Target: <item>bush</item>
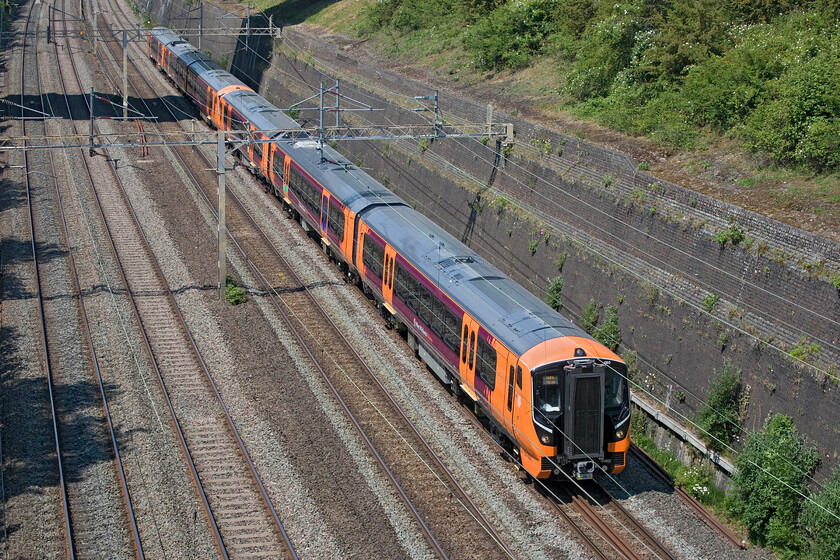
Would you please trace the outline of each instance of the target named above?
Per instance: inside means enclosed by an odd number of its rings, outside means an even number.
[[[703,432],[702,437],[710,449],[720,451],[732,443],[739,430],[738,416],[739,408],[738,398],[740,390],[741,371],[734,368],[730,362],[725,362],[722,373],[710,381],[708,394],[705,402],[699,411],[697,423]]]
[[[630,63],[633,57],[633,47],[637,39],[637,33],[644,28],[644,24],[638,14],[638,8],[617,4],[613,15],[603,19],[590,26],[582,36],[579,42],[586,46],[580,50],[567,81],[566,92],[576,100],[583,100],[594,97],[603,97],[608,95],[616,78]]]
[[[800,520],[800,524],[810,538],[811,543],[809,552],[806,557],[810,560],[824,560],[836,558],[840,558],[840,467],[835,467],[830,478],[823,484],[823,488],[820,493],[813,496],[813,502],[809,501],[804,504]]]
[[[518,68],[526,65],[535,54],[541,52],[546,39],[555,29],[551,16],[555,0],[527,0],[506,3],[491,12],[485,17],[479,20],[464,35],[464,45],[473,55],[478,67],[485,69]]]
[[[550,283],[547,289],[546,296],[546,302],[549,306],[558,311],[563,307],[562,299],[563,277],[555,277]]]
[[[585,331],[591,335],[595,332],[595,328],[599,317],[599,312],[594,299],[588,302],[581,312],[580,325]]]
[[[840,57],[834,48],[823,51],[819,36],[809,41],[802,37],[798,40],[811,43],[803,52],[793,49],[787,55],[788,69],[776,79],[768,83],[768,90],[764,101],[746,120],[741,132],[742,141],[747,149],[766,154],[780,163],[804,164],[818,170],[840,165],[840,143],[837,138],[840,130]]]
[[[802,496],[807,493],[806,479],[813,473],[819,462],[819,455],[815,446],[807,446],[804,437],[799,435],[791,418],[783,415],[775,415],[767,421],[762,429],[748,435],[743,451],[737,456],[735,463],[738,470],[732,478],[732,493],[729,499],[729,509],[742,523],[747,530],[751,541],[762,546],[768,546],[789,556],[800,554],[808,547],[805,536],[797,524],[802,506]]]
[[[597,340],[612,350],[616,351],[621,341],[621,332],[618,326],[618,309],[614,306],[608,306],[606,310],[606,318],[604,322],[595,329],[594,336]]]
[[[231,276],[227,274],[226,278],[225,297],[230,304],[237,305],[246,302],[247,300],[244,289],[236,286]]]

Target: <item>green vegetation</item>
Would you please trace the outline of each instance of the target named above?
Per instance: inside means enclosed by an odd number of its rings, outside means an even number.
[[[593,336],[612,351],[616,351],[621,341],[621,333],[618,324],[618,309],[614,306],[608,306],[606,310],[606,317],[603,323],[597,326]]]
[[[507,207],[508,207],[510,203],[507,197],[503,195],[498,195],[490,202],[489,206],[495,210],[498,214],[502,214]]]
[[[819,463],[819,453],[816,446],[809,446],[804,437],[798,433],[790,417],[775,414],[759,431],[748,433],[742,450],[735,458],[736,469],[728,496],[714,486],[712,466],[706,463],[688,467],[668,450],[659,449],[648,432],[646,415],[637,413],[631,419],[631,438],[635,445],[644,450],[671,475],[676,485],[681,487],[722,516],[744,526],[752,542],[776,550],[782,559],[823,560],[840,557],[840,467],[835,468],[828,480],[823,483],[821,491],[811,493],[807,482]]]
[[[702,302],[702,306],[707,312],[711,313],[714,308],[719,300],[721,295],[711,293],[706,296]]]
[[[718,231],[715,236],[715,240],[723,247],[730,242],[734,247],[746,239],[746,235],[741,227],[731,222],[728,227]]]
[[[801,337],[796,344],[789,352],[790,357],[794,359],[806,361],[820,352],[821,348],[818,344],[808,343],[806,337]]]
[[[354,30],[362,36],[381,35],[394,53],[419,59],[435,55],[435,64],[463,67],[465,61],[478,71],[500,72],[521,69],[547,59],[556,72],[555,81],[561,106],[599,123],[676,147],[697,147],[710,134],[735,138],[746,149],[781,165],[802,166],[818,172],[840,169],[840,43],[836,39],[840,6],[835,0],[769,0],[761,2],[710,0],[676,0],[668,2],[587,0],[382,0],[365,4]]]
[[[644,414],[636,413],[631,417],[631,439],[635,445],[646,452],[670,474],[676,486],[681,487],[704,504],[717,510],[721,508],[724,502],[724,493],[714,485],[712,468],[706,464],[689,467],[679,460],[672,452],[658,448],[654,441],[646,432],[646,418]]]
[[[835,274],[831,279],[831,283],[836,290],[840,291],[840,274]]]
[[[555,310],[560,311],[563,305],[562,299],[563,277],[555,277],[550,283],[546,292],[546,303]]]
[[[836,467],[831,476],[823,485],[822,491],[812,497],[816,503],[806,502],[801,513],[800,524],[810,538],[810,551],[804,556],[809,560],[826,560],[830,558],[840,558],[840,514],[840,467]]]
[[[741,384],[741,371],[736,369],[728,360],[724,364],[723,371],[718,375],[716,371],[714,376],[710,381],[707,397],[698,414],[697,424],[702,431],[701,436],[709,448],[716,451],[721,451],[732,444],[734,437],[739,433],[739,396]]]
[[[600,316],[599,307],[593,299],[588,302],[581,312],[580,325],[584,330],[613,351],[616,351],[622,340],[621,333],[618,323],[618,307],[610,305],[605,309],[605,318],[603,322],[599,322]]]
[[[808,495],[807,479],[814,471],[819,461],[819,454],[815,446],[808,446],[803,436],[798,434],[791,418],[783,415],[775,415],[766,422],[762,429],[749,434],[742,450],[735,460],[738,470],[732,480],[732,492],[728,500],[730,510],[744,525],[752,542],[775,549],[787,558],[800,557],[809,547],[805,532],[800,527],[800,513],[804,502],[803,497]]]
[[[558,270],[562,270],[563,267],[567,259],[568,255],[569,254],[565,251],[563,252],[558,254],[557,258],[556,258],[554,263]]]
[[[227,275],[226,278],[225,297],[231,305],[238,305],[247,301],[247,297],[245,293],[244,289],[236,286],[231,275]]]
[[[598,307],[593,298],[586,305],[582,310],[580,320],[580,325],[585,331],[591,335],[594,334],[596,325],[599,318],[599,314]]]
[[[533,240],[529,242],[529,250],[532,255],[536,253],[539,243],[537,240]]]

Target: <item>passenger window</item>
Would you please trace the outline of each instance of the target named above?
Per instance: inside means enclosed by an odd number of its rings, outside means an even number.
[[[466,363],[467,359],[466,357],[467,347],[468,328],[465,324],[463,331],[462,342],[462,352],[461,359],[462,363]]]
[[[479,338],[477,342],[477,369],[478,373],[491,390],[495,389],[497,354],[496,350],[484,340]]]
[[[508,389],[507,408],[508,411],[511,411],[512,407],[513,397],[514,370],[514,366],[510,366]]]
[[[475,339],[475,331],[470,334],[469,355],[468,353],[469,361],[468,365],[471,370],[474,365],[474,361]]]
[[[522,370],[521,366],[517,366],[516,375],[516,382],[519,389],[522,389]]]

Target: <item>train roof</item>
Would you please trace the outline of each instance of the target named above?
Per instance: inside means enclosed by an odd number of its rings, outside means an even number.
[[[327,189],[345,206],[357,214],[372,205],[406,205],[404,201],[371,177],[352,162],[327,145],[323,145],[323,150],[318,149],[319,140],[307,138],[278,142],[282,149],[288,153],[297,164]]]
[[[258,130],[299,129],[298,123],[257,93],[250,89],[233,91],[225,96],[225,100],[233,106],[240,114],[254,125]]]
[[[181,38],[178,34],[167,28],[158,27],[149,31],[150,35],[155,37],[170,50],[212,88],[218,91],[229,85],[236,85],[248,88],[246,84],[227,71],[195,47]]]
[[[471,310],[471,314],[495,337],[511,350],[520,355],[543,341],[562,336],[578,336],[590,338],[582,329],[558,313],[450,234],[423,215],[406,206],[374,207],[364,213],[363,220],[389,243],[393,245],[428,278],[463,308]]]
[[[280,141],[282,148],[305,170],[317,180],[354,213],[362,212],[365,223],[390,244],[400,249],[400,253],[463,308],[470,309],[473,316],[510,349],[520,355],[545,340],[562,336],[579,336],[590,338],[582,329],[558,313],[429,219],[413,209],[403,200],[328,146],[324,146],[322,162],[317,140]]]

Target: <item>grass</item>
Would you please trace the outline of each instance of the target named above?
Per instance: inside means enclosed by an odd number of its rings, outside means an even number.
[[[660,449],[645,431],[646,423],[643,413],[637,411],[631,421],[631,439],[635,445],[646,452],[660,465],[667,471],[674,481],[675,486],[681,487],[705,505],[711,508],[718,516],[725,515],[724,508],[725,494],[712,483],[712,472],[707,465],[688,466],[679,459],[671,451]]]

